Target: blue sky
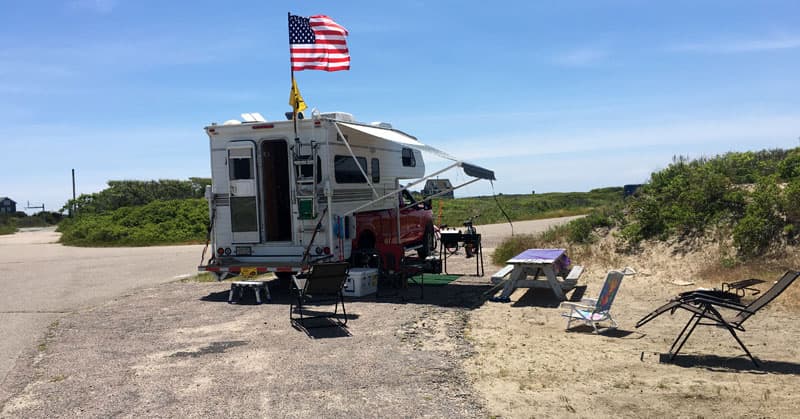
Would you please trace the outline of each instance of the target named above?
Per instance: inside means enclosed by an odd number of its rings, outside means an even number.
[[[100,191],[108,180],[184,178],[210,175],[205,125],[238,117],[241,112],[259,112],[273,120],[288,110],[289,73],[287,12],[300,15],[327,14],[350,30],[351,71],[341,72],[302,71],[297,73],[298,85],[310,108],[353,113],[359,121],[385,121],[461,158],[496,170],[496,192],[513,193],[575,191],[647,181],[650,173],[668,165],[674,155],[703,156],[733,151],[796,147],[800,142],[800,1],[596,1],[534,2],[412,1],[388,3],[368,1],[308,2],[242,2],[114,0],[0,0],[0,113],[5,131],[0,140],[0,195],[58,210],[71,195],[70,169],[76,169],[79,194]],[[480,182],[459,195],[490,194],[490,185]]]

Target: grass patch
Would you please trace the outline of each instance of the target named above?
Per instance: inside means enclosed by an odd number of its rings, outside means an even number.
[[[439,286],[446,285],[452,282],[461,277],[461,275],[437,274],[424,274],[424,286]],[[413,283],[412,278],[409,278],[408,282],[411,284]]]
[[[207,272],[202,272],[195,275],[189,276],[190,277],[180,279],[180,282],[185,283],[203,283],[216,282],[217,280],[215,275],[211,273]]]
[[[497,195],[497,201],[491,196],[474,197],[442,200],[434,199],[433,205],[434,221],[438,224],[445,224],[456,227],[461,226],[464,221],[472,216],[479,215],[474,224],[485,224],[502,223],[507,221],[498,207],[498,201],[512,221],[518,221],[588,214],[594,209],[622,202],[622,187],[612,187],[583,192],[554,193],[515,195]],[[441,204],[441,218],[439,217],[440,211]]]
[[[218,282],[216,275],[209,272],[202,272],[195,275],[180,279],[180,283],[207,283]],[[226,282],[247,280],[264,281],[269,281],[275,279],[275,275],[272,273],[266,273],[250,278],[246,278],[239,276],[231,276],[220,282]]]

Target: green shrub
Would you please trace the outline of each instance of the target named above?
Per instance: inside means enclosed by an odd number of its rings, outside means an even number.
[[[4,235],[16,233],[17,229],[17,217],[13,215],[5,214],[0,214],[0,235]]]
[[[574,220],[567,224],[567,239],[572,243],[584,244],[591,243],[594,239],[593,231],[597,228],[604,227],[611,227],[613,223],[612,219],[609,215],[609,209],[595,210],[585,217]]]
[[[582,244],[591,242],[594,238],[593,233],[597,227],[620,226],[620,237],[629,249],[635,249],[642,240],[649,239],[665,240],[671,237],[686,238],[707,233],[715,229],[733,227],[733,244],[741,260],[762,255],[774,245],[780,245],[784,237],[795,243],[800,219],[800,148],[789,150],[764,150],[756,152],[733,152],[718,156],[693,160],[676,156],[668,167],[652,174],[650,180],[635,195],[625,200],[623,210],[591,212],[589,216],[570,223],[562,229],[534,238],[512,239],[500,246],[503,253],[494,261],[499,262],[532,244],[545,247],[567,243]],[[783,191],[777,185],[783,181],[789,181]]]
[[[781,161],[778,165],[778,171],[782,179],[787,180],[795,179],[800,177],[800,150],[794,149],[787,154],[786,158]]]
[[[792,223],[795,224],[800,223],[800,177],[788,183],[783,191],[782,208],[788,223]]]
[[[734,228],[733,233],[734,244],[742,257],[754,257],[762,254],[775,244],[780,241],[782,231],[785,224],[780,214],[781,204],[781,198],[780,191],[776,183],[777,177],[765,177],[758,182],[751,196],[751,201],[747,206],[744,216],[740,219]]]
[[[61,242],[65,244],[83,246],[138,246],[158,244],[174,244],[192,242],[202,242],[205,238],[208,220],[207,202],[203,199],[184,199],[186,200],[154,201],[146,205],[122,208],[100,214],[83,214],[71,219],[66,219],[58,227],[62,233]]]
[[[76,200],[71,200],[62,208],[62,212],[73,209],[78,213],[99,213],[116,210],[125,207],[144,205],[159,200],[171,200],[195,198],[200,198],[204,196],[205,186],[210,184],[210,179],[193,177],[187,181],[177,180],[140,181],[136,180],[108,181],[108,188],[94,194],[82,194]]]

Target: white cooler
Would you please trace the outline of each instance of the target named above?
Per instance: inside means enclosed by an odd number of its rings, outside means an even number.
[[[350,268],[348,277],[343,288],[343,296],[360,297],[372,294],[377,292],[378,276],[378,269],[374,268]]]

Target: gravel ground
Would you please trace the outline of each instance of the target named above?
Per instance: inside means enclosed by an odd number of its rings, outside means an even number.
[[[140,289],[105,303],[62,315],[50,324],[44,336],[20,358],[3,383],[13,394],[0,408],[1,417],[121,416],[126,417],[224,416],[319,417],[484,417],[488,415],[462,367],[464,360],[476,353],[464,333],[471,309],[482,302],[489,285],[491,247],[511,231],[508,225],[478,226],[485,239],[487,277],[465,276],[446,286],[426,286],[424,299],[420,299],[419,288],[410,288],[393,297],[359,299],[347,302],[349,326],[304,330],[293,329],[288,318],[289,292],[272,283],[274,301],[270,304],[227,304],[228,283],[172,283]],[[449,272],[474,272],[474,261],[458,255],[448,259]],[[515,232],[536,232],[551,226],[552,220],[515,223]]]
[[[348,302],[349,328],[311,329],[309,333],[291,328],[288,316],[288,294],[276,289],[274,303],[259,305],[228,305],[225,284],[174,283],[148,289],[63,319],[53,326],[33,359],[32,371],[34,379],[1,410],[4,417],[124,416],[137,417],[215,416],[328,417],[486,417],[459,364],[472,350],[462,336],[466,317],[464,306],[475,300],[488,285],[468,283],[426,288],[425,300],[418,300],[418,289],[410,288],[399,297]]]

